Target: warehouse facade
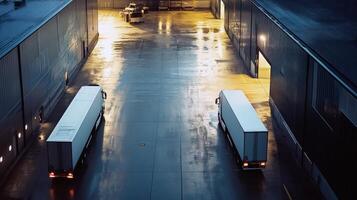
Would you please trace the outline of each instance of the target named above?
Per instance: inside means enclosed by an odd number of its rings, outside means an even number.
[[[40,123],[46,119],[64,92],[65,86],[76,74],[95,45],[98,39],[98,17],[97,0],[78,0],[44,1],[37,2],[29,0],[24,6],[10,11],[0,16],[0,26],[10,28],[6,32],[3,28],[1,32],[0,63],[0,125],[1,129],[0,136],[0,180],[4,179],[9,170],[37,135]]]
[[[150,10],[174,10],[189,9],[187,10],[196,9],[209,9],[210,5],[210,0],[138,0],[99,0],[98,3],[99,8],[114,9],[122,9],[129,5],[129,3],[133,3],[142,4],[149,7]]]
[[[356,59],[352,57],[344,63],[307,44],[286,27],[274,14],[275,5],[268,11],[265,6],[271,1],[255,0],[211,0],[211,11],[216,18],[224,18],[225,27],[226,31],[252,77],[263,78],[268,74],[270,81],[270,102],[273,117],[289,136],[291,150],[301,165],[312,178],[327,199],[343,198],[349,198],[357,194],[357,190],[354,189],[354,179],[357,175],[357,162],[355,158],[357,154],[357,97],[356,82],[357,78]],[[349,0],[344,9],[357,6],[355,2]],[[353,44],[346,43],[347,49],[352,50],[356,48]],[[224,14],[220,13],[222,4],[224,5]],[[306,20],[302,22],[306,27],[310,21]],[[261,67],[262,63],[267,63],[268,68]],[[354,11],[347,10],[348,15]],[[352,20],[351,25],[357,22]],[[330,4],[333,1],[325,1]],[[334,53],[341,51],[337,49]]]

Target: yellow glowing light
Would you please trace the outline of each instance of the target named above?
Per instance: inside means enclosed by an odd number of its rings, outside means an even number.
[[[160,20],[158,24],[159,35],[160,34],[162,34],[162,21]]]
[[[248,167],[248,163],[243,163],[244,168],[245,167]]]
[[[41,134],[40,136],[39,134],[39,138],[40,140],[44,140],[45,136],[44,138],[44,135]]]
[[[266,36],[262,34],[262,35],[259,36],[259,38],[264,44],[266,41]]]
[[[72,173],[68,173],[67,178],[71,179],[75,178],[74,177]]]
[[[168,36],[171,32],[171,22],[172,21],[168,20],[166,22],[166,34],[168,34]]]

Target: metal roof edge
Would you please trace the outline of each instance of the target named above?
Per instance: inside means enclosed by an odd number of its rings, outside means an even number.
[[[16,39],[16,41],[14,42],[10,41],[7,45],[5,45],[3,49],[0,49],[0,59],[7,55],[7,54],[19,45],[25,40],[29,37],[35,32],[39,30],[42,26],[52,19],[66,7],[71,3],[74,1],[72,0],[68,0],[55,9],[55,12],[49,14],[45,16],[43,21],[37,25],[34,26],[29,28],[27,32],[26,30],[23,34],[19,35],[20,39]]]

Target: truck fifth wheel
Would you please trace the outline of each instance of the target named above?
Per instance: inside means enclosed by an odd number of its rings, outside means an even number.
[[[219,93],[219,97],[215,100],[218,105],[218,114],[219,122],[224,131],[228,133],[228,137],[232,145],[238,151],[241,166],[243,170],[250,169],[256,169],[265,168],[267,160],[267,150],[268,132],[267,130],[259,118],[256,112],[242,91],[236,90],[223,90]]]
[[[47,140],[48,165],[49,175],[50,178],[60,177],[69,178],[74,178],[74,171],[79,160],[83,158],[94,133],[95,133],[101,121],[104,110],[104,99],[106,98],[106,94],[100,86],[83,86],[79,91],[65,112]]]

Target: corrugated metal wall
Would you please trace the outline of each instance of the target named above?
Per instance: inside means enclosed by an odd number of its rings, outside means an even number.
[[[303,144],[304,117],[307,69],[308,65],[308,57],[307,53],[270,19],[253,4],[249,1],[233,0],[228,0],[228,6],[226,9],[229,18],[225,18],[226,29],[234,45],[237,49],[241,58],[253,77],[257,77],[257,60],[259,50],[266,58],[271,66],[271,81],[270,96],[276,104],[282,116],[289,126],[298,142]]]
[[[0,125],[1,129],[0,134],[0,177],[5,172],[15,159],[17,154],[23,149],[24,145],[24,141],[22,117],[21,87],[20,80],[19,66],[18,57],[18,50],[19,49],[15,48],[0,60]]]
[[[304,122],[305,93],[308,62],[308,55],[292,39],[273,23],[261,12],[254,13],[255,18],[253,27],[256,27],[256,40],[252,37],[252,41],[257,41],[257,43],[251,46],[253,50],[255,46],[266,56],[271,65],[271,80],[270,97],[274,100],[285,120],[294,134],[297,140],[302,144],[302,138]],[[257,56],[255,54],[252,58],[252,63]]]
[[[242,1],[241,8],[241,17],[240,44],[240,48],[239,46],[240,51],[239,51],[244,63],[248,66],[250,65],[251,55],[250,56],[251,40],[251,27],[252,25],[251,20],[252,14],[251,10],[252,4],[248,1]]]
[[[78,11],[77,13],[78,8],[75,3],[69,5],[66,9],[63,10],[58,17],[58,23],[59,39],[60,49],[61,65],[64,66],[64,71],[60,75],[60,77],[63,81],[66,73],[71,77],[75,73],[79,63],[84,56],[86,51],[85,48],[85,35],[83,35],[86,31],[82,25],[81,27],[82,22],[84,25],[86,21],[83,21],[82,12]],[[83,9],[84,7],[80,7]],[[78,31],[78,27],[80,31]]]
[[[310,63],[309,77],[312,77],[309,81],[307,104],[306,134],[304,136],[304,149],[313,162],[306,166],[312,171],[315,167],[319,169],[341,199],[348,199],[352,196],[356,196],[355,183],[353,177],[357,177],[357,171],[348,169],[357,169],[357,160],[355,158],[357,154],[357,99],[356,95],[349,92],[337,81],[319,64],[313,60]],[[313,178],[318,179],[318,177]]]
[[[53,18],[48,21],[40,28],[4,57],[0,58],[0,129],[0,180],[4,174],[5,171],[24,147],[24,140],[29,141],[37,135],[36,131],[40,124],[40,113],[46,119],[58,101],[63,92],[66,81],[65,77],[73,78],[78,71],[86,56],[94,47],[98,38],[98,13],[96,0],[75,0],[69,4]],[[9,151],[9,145],[11,145],[11,151]]]
[[[84,51],[86,52],[82,52],[86,55],[88,53],[86,48],[88,47],[87,32],[87,17],[86,4],[86,0],[76,0],[76,11],[77,27],[76,29],[78,34],[80,35],[80,39],[82,42],[83,43],[82,46],[84,46]]]
[[[238,41],[240,37],[240,12],[237,12],[237,11],[241,6],[242,5],[241,0],[236,0],[238,1],[228,1],[229,5],[228,11],[225,12],[228,12],[229,25],[229,29],[228,30],[230,33],[230,37],[232,38],[236,37]],[[237,44],[237,48],[239,45],[239,41]]]
[[[98,1],[96,0],[87,0],[87,14],[88,32],[88,41],[92,41],[88,43],[90,44],[89,45],[88,47],[91,51],[94,47],[98,36]]]
[[[38,128],[39,124],[39,111],[41,106],[46,106],[44,104],[50,96],[48,96],[48,92],[57,84],[55,80],[51,80],[51,73],[53,66],[57,64],[59,51],[58,37],[57,22],[56,18],[53,18],[35,33],[20,44],[20,56],[22,73],[23,85],[24,103],[25,123],[28,127],[28,135]]]
[[[357,195],[353,180],[345,177],[357,177],[357,171],[345,170],[346,166],[351,169],[357,168],[357,160],[350,160],[357,155],[357,108],[357,99],[356,90],[343,86],[340,81],[324,68],[332,67],[327,64],[323,66],[316,61],[316,56],[306,51],[288,34],[272,19],[266,15],[263,11],[250,1],[234,0],[228,0],[225,11],[229,13],[225,19],[225,28],[234,45],[237,49],[247,68],[253,76],[257,75],[256,59],[259,51],[263,54],[271,65],[271,75],[270,98],[274,105],[272,106],[273,116],[278,111],[278,119],[282,116],[293,136],[292,150],[324,194],[333,195],[330,185],[340,198],[347,198],[350,194]]]

